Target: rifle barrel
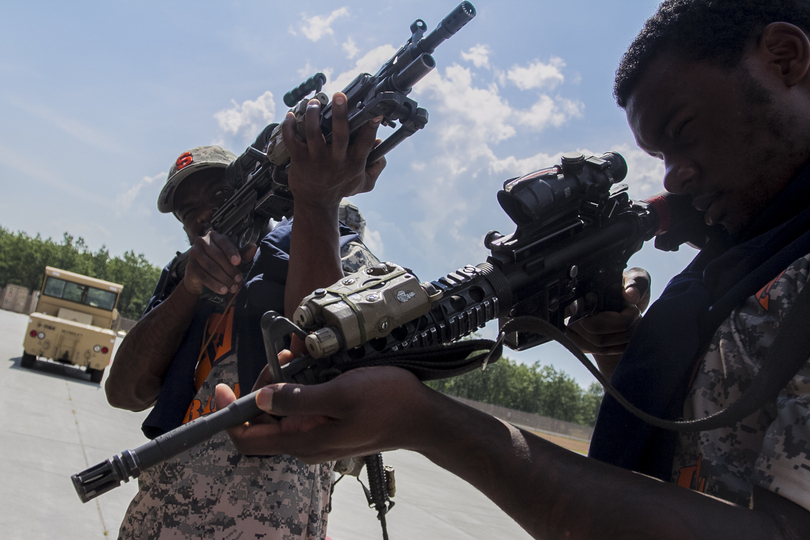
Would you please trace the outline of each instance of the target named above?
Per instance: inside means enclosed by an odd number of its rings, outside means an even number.
[[[438,45],[450,37],[475,17],[476,11],[472,3],[465,1],[459,4],[440,24],[436,29],[419,42],[418,48],[424,53],[432,53]]]

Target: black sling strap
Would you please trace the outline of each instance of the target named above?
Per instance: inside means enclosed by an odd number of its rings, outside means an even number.
[[[607,380],[572,340],[554,326],[540,319],[531,317],[518,317],[507,322],[501,329],[501,337],[514,331],[533,332],[553,338],[567,348],[594,376],[615,399],[630,412],[653,426],[664,429],[683,432],[692,431],[706,431],[732,425],[745,418],[776,398],[781,391],[807,362],[810,356],[810,283],[803,288],[793,306],[782,321],[774,341],[762,363],[759,373],[739,398],[726,409],[702,419],[678,421],[665,420],[648,414],[627,401]]]

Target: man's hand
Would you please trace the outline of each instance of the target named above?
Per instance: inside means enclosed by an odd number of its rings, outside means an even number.
[[[193,295],[199,296],[206,287],[217,294],[236,293],[242,281],[242,276],[239,266],[243,263],[252,260],[256,250],[255,245],[241,255],[235,245],[226,237],[214,231],[211,231],[205,235],[195,239],[189,254],[187,267],[182,282],[186,290]]]
[[[366,455],[396,448],[411,448],[415,442],[423,438],[417,434],[421,405],[427,404],[432,392],[407,371],[391,367],[353,369],[327,383],[309,386],[282,383],[264,387],[258,392],[256,402],[261,409],[281,419],[265,415],[250,423],[229,429],[228,433],[240,453],[251,455],[267,455],[286,454],[293,455],[309,463],[318,463],[358,455]],[[216,389],[217,408],[222,409],[234,401],[235,396],[227,385],[218,385]]]
[[[299,140],[294,133],[294,117],[290,112],[282,125],[282,135],[291,160],[288,172],[289,186],[295,200],[295,210],[291,236],[289,265],[285,290],[285,314],[290,317],[303,298],[317,288],[331,285],[343,276],[339,250],[338,208],[342,198],[371,190],[385,165],[383,157],[367,168],[368,155],[376,144],[376,130],[382,118],[376,118],[362,126],[351,145],[349,136],[348,109],[345,94],[336,93],[332,103],[332,140],[328,145],[320,129],[320,106],[316,100],[310,101],[305,116],[306,141]]]
[[[648,272],[639,268],[630,268],[623,273],[623,296],[626,306],[621,312],[604,312],[583,318],[568,326],[566,333],[584,352],[593,353],[601,372],[609,379],[620,359],[650,301],[650,287],[651,279]]]
[[[376,132],[382,117],[375,118],[361,128],[355,140],[350,144],[346,96],[341,93],[335,93],[332,102],[332,141],[327,145],[320,127],[320,106],[317,100],[311,100],[307,107],[305,118],[306,142],[299,140],[294,134],[294,114],[288,113],[282,125],[283,141],[291,156],[291,162],[288,173],[289,185],[296,202],[296,211],[301,204],[312,205],[337,206],[342,198],[372,190],[378,177],[385,166],[385,157],[366,167],[367,156],[377,143]]]

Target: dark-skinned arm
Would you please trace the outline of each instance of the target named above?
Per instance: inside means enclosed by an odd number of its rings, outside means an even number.
[[[310,100],[305,116],[306,142],[299,141],[293,134],[294,116],[289,112],[282,125],[283,140],[292,158],[288,173],[289,185],[295,200],[295,206],[291,237],[289,269],[285,289],[285,312],[290,318],[301,300],[317,288],[332,285],[343,276],[339,250],[338,208],[342,198],[371,190],[385,165],[384,157],[366,168],[368,155],[376,144],[376,132],[381,117],[364,125],[354,141],[350,145],[346,96],[336,92],[332,102],[333,131],[331,144],[327,144],[322,134],[319,123],[320,106],[316,100]]]
[[[223,294],[236,292],[242,279],[238,264],[252,259],[255,247],[240,257],[239,250],[225,237],[213,231],[204,236],[197,238],[193,243],[184,277],[167,298],[140,320],[125,337],[118,349],[105,384],[105,390],[108,401],[113,407],[136,411],[140,411],[152,406],[156,399],[166,373],[194,316],[199,297],[205,287]]]
[[[809,512],[784,498],[756,491],[753,509],[737,506],[672,484],[668,484],[573,453],[427,388],[407,371],[386,367],[352,370],[322,385],[304,386],[289,384],[272,385],[261,390],[256,401],[262,409],[284,418],[278,421],[268,416],[262,422],[233,428],[228,432],[240,452],[250,454],[291,454],[313,464],[354,454],[368,454],[401,448],[416,451],[478,488],[535,538],[596,539],[771,539],[799,539],[798,531],[810,530]],[[217,406],[222,408],[233,400],[233,393],[224,385],[217,386]]]
[[[630,268],[623,273],[623,296],[625,307],[621,312],[603,312],[580,319],[566,328],[566,333],[584,352],[591,353],[601,373],[609,380],[641,319],[641,315],[649,305],[651,296],[651,279],[648,272],[640,268]]]

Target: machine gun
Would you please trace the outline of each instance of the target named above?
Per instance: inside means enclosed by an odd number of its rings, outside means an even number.
[[[372,164],[417,131],[425,127],[428,121],[428,112],[408,96],[413,86],[437,66],[431,53],[444,41],[456,33],[476,15],[474,5],[464,0],[434,30],[426,36],[427,25],[420,18],[410,25],[411,37],[375,74],[361,73],[342,91],[347,98],[350,137],[354,138],[365,123],[382,115],[382,125],[397,129],[369,154],[368,163]],[[270,134],[268,140],[252,146],[226,168],[226,177],[236,192],[216,210],[204,231],[213,230],[230,238],[240,250],[257,242],[267,227],[270,219],[278,221],[293,215],[294,201],[286,180],[290,157],[282,139],[281,126],[277,125]],[[332,106],[328,98],[321,90],[326,80],[325,74],[318,73],[284,96],[284,101],[296,117],[294,132],[299,139],[305,140],[304,120],[307,104],[312,99],[317,99],[321,106],[320,126],[327,142],[332,140]],[[166,296],[184,275],[189,251],[179,254],[170,266],[170,277],[161,295]],[[315,92],[314,98],[306,98],[311,92]],[[215,302],[223,299],[214,296]]]
[[[560,164],[506,181],[497,199],[517,227],[508,237],[493,231],[486,235],[485,245],[492,251],[486,262],[466,266],[435,281],[420,283],[413,273],[401,266],[385,263],[350,274],[329,288],[319,289],[303,300],[291,321],[271,311],[261,318],[270,369],[275,380],[304,384],[323,383],[349,370],[364,366],[391,365],[407,368],[423,381],[455,376],[485,365],[500,352],[479,355],[470,360],[469,353],[482,347],[460,339],[483,327],[488,321],[530,314],[562,330],[566,323],[566,307],[586,298],[592,311],[621,309],[621,275],[631,255],[640,249],[643,243],[657,235],[665,250],[674,250],[680,242],[705,243],[708,232],[692,219],[696,211],[677,196],[678,205],[660,195],[642,202],[629,199],[624,185],[618,185],[628,171],[623,157],[616,153],[587,157],[577,153],[564,154]],[[141,471],[182,452],[229,427],[241,424],[260,414],[253,393],[236,400],[226,408],[194,420],[147,443],[72,476],[78,495],[85,502],[139,475]],[[292,332],[304,338],[309,353],[280,368],[276,355],[282,337]],[[549,341],[546,337],[515,332],[504,341],[511,349],[522,350]],[[447,354],[445,344],[461,345],[460,352]]]

